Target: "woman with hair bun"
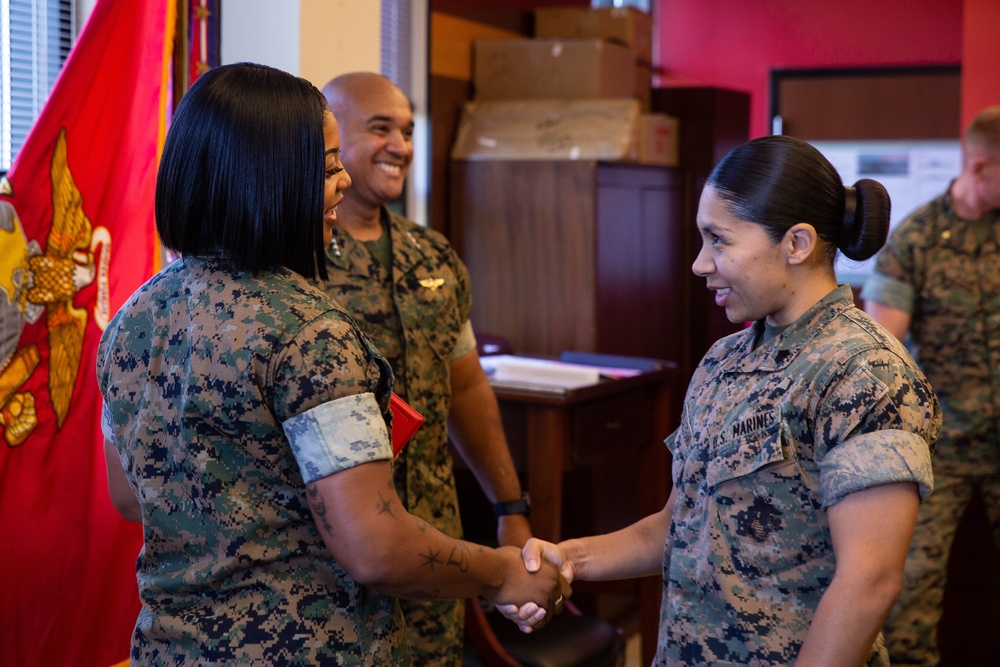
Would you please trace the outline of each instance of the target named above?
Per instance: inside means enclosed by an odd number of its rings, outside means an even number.
[[[529,540],[522,553],[529,569],[544,559],[559,564],[566,579],[607,580],[663,573],[664,585],[656,665],[832,665],[889,664],[878,632],[900,590],[904,562],[920,501],[932,488],[930,454],[940,423],[940,408],[928,383],[900,342],[855,306],[850,285],[837,285],[833,264],[838,249],[853,260],[871,257],[885,241],[889,223],[889,198],[880,183],[865,179],[846,189],[834,167],[811,145],[787,136],[768,136],[732,150],[714,169],[701,196],[696,222],[704,244],[693,266],[732,322],[753,321],[752,326],[717,342],[706,354],[690,381],[679,428],[665,441],[673,456],[673,489],[663,510],[615,533],[551,543]],[[504,608],[511,617],[532,610]]]

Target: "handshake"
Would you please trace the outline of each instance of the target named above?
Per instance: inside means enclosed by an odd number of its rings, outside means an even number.
[[[491,600],[501,614],[515,623],[522,632],[529,633],[544,626],[550,617],[561,612],[565,601],[572,593],[571,585],[575,575],[575,568],[563,549],[558,545],[531,537],[518,555],[514,547],[501,547],[499,551],[510,552],[517,560],[514,568],[521,570],[512,572],[504,578],[504,583],[496,596]]]

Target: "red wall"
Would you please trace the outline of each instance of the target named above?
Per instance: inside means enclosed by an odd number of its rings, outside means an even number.
[[[962,118],[963,128],[983,107],[1000,104],[1000,54],[997,41],[1000,30],[1000,3],[995,0],[965,0],[963,45],[962,104]]]
[[[996,6],[995,0],[658,0],[661,85],[700,83],[751,92],[750,135],[754,137],[770,133],[769,109],[769,77],[771,68],[856,67],[943,64],[955,64],[963,61],[963,7],[966,3]],[[991,50],[990,58],[996,62],[996,22],[987,39],[987,30],[981,32],[982,48]],[[1000,80],[994,68],[992,81]]]

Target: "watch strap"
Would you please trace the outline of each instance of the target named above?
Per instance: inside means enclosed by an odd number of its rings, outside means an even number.
[[[495,513],[498,518],[504,516],[515,514],[520,514],[530,518],[531,512],[531,508],[530,499],[527,492],[523,492],[518,500],[496,503],[493,506]]]

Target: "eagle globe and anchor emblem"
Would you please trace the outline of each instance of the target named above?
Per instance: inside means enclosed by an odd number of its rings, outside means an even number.
[[[61,428],[68,412],[80,364],[88,311],[73,304],[76,293],[98,280],[98,296],[93,318],[103,331],[109,318],[108,275],[110,236],[104,227],[94,228],[82,209],[82,198],[68,166],[65,130],[61,130],[57,140],[50,167],[52,187],[52,219],[44,250],[36,240],[29,240],[10,201],[0,198],[0,425],[5,443],[12,448],[23,444],[38,425],[36,398],[24,385],[41,364],[42,355],[34,342],[20,346],[20,338],[26,324],[36,324],[44,315],[48,333],[48,389],[57,427]],[[5,177],[0,180],[0,195],[14,196],[12,184]],[[103,247],[99,264],[95,263],[95,249]]]

